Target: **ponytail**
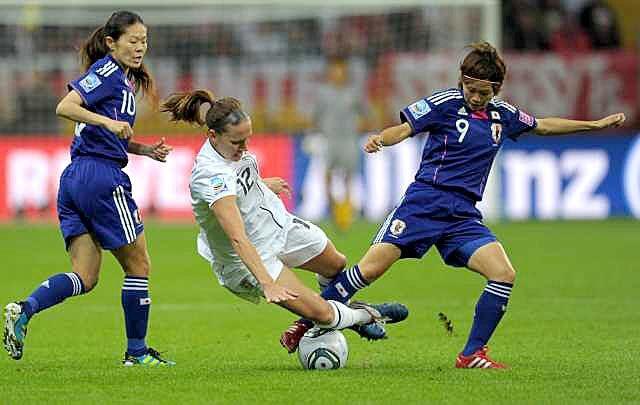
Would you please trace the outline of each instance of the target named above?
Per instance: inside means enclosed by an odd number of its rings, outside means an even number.
[[[232,97],[227,97],[216,99],[213,93],[207,90],[200,89],[189,92],[181,92],[170,95],[160,106],[160,111],[172,114],[170,120],[175,122],[182,121],[204,126],[217,132],[224,132],[226,125],[236,125],[250,117],[242,109],[242,105],[240,101]],[[203,119],[200,113],[201,106],[207,103],[211,105]]]

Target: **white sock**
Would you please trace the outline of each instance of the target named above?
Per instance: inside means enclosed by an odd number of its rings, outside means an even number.
[[[334,320],[328,324],[317,324],[318,327],[325,329],[343,329],[358,324],[365,324],[372,321],[372,316],[365,309],[353,309],[337,301],[331,300],[327,301],[332,308],[334,313]]]

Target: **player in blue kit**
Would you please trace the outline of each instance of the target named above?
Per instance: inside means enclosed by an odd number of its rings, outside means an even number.
[[[75,135],[71,147],[71,163],[61,175],[57,207],[61,231],[71,259],[71,272],[57,274],[47,279],[24,301],[9,304],[5,307],[3,343],[10,356],[18,361],[22,356],[28,321],[37,313],[62,302],[68,297],[88,293],[97,285],[103,249],[112,251],[125,273],[121,298],[126,327],[127,347],[123,364],[152,366],[175,364],[162,358],[157,351],[147,346],[145,341],[151,301],[148,290],[148,279],[150,264],[143,227],[136,204],[132,197],[129,177],[122,170],[128,163],[128,153],[142,155],[164,162],[171,149],[163,140],[151,145],[144,145],[131,141],[136,112],[135,93],[141,89],[146,96],[157,100],[153,79],[142,61],[147,49],[147,29],[139,15],[126,11],[119,11],[112,14],[107,23],[93,32],[79,52],[87,72],[69,84],[69,93],[58,103],[56,114],[76,122]]]
[[[624,114],[613,114],[596,121],[580,121],[557,118],[536,118],[496,97],[500,90],[506,74],[506,66],[495,49],[487,42],[470,45],[471,50],[461,63],[459,87],[437,92],[406,107],[400,113],[402,124],[388,128],[370,137],[364,147],[366,152],[374,153],[418,134],[428,134],[419,170],[400,203],[388,216],[375,237],[371,246],[359,263],[338,275],[321,294],[326,299],[345,301],[377,279],[400,258],[421,258],[434,244],[447,265],[467,268],[484,276],[488,281],[477,303],[473,322],[468,341],[456,360],[455,366],[459,368],[506,368],[487,356],[487,343],[505,312],[515,279],[515,271],[497,237],[482,223],[482,215],[474,205],[481,200],[492,163],[505,138],[517,139],[521,134],[532,131],[539,135],[555,135],[620,126],[625,120]]]

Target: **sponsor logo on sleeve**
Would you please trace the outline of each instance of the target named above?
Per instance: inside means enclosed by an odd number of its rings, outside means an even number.
[[[223,176],[224,175],[216,175],[211,179],[211,183],[213,190],[214,194],[218,194],[227,191],[228,189],[227,185]]]
[[[414,103],[409,106],[408,108],[414,119],[418,119],[423,116],[427,114],[431,111],[431,109],[428,104],[426,100],[421,100],[419,101]]]
[[[533,126],[535,121],[533,117],[530,115],[520,110],[518,116],[519,121],[529,126]]]
[[[89,93],[102,84],[101,80],[100,80],[96,74],[92,73],[88,75],[83,79],[79,82],[80,87],[87,93]]]

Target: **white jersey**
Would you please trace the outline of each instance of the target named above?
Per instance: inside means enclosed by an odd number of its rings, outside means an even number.
[[[292,220],[280,198],[268,188],[259,176],[257,161],[253,155],[245,153],[239,161],[228,160],[221,156],[207,140],[198,154],[191,174],[190,187],[192,209],[200,229],[198,241],[198,252],[209,261],[224,265],[242,263],[210,208],[215,201],[227,196],[236,196],[238,205],[248,237],[257,250],[259,255],[264,258],[282,249],[286,240],[286,232]]]

